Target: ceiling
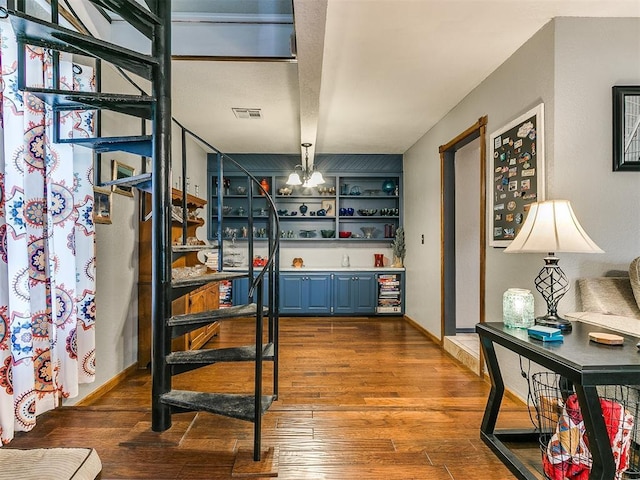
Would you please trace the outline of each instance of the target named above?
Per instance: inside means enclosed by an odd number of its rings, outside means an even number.
[[[312,142],[311,158],[316,153],[403,153],[548,21],[558,16],[605,17],[640,17],[640,0],[294,0],[297,61],[245,61],[175,60],[173,64],[173,116],[224,152],[297,153],[302,142]],[[256,120],[236,119],[231,107],[261,108],[263,118]],[[283,4],[277,0],[241,2],[247,5]],[[272,5],[266,13],[272,16],[288,14]],[[203,2],[185,2],[193,6]]]

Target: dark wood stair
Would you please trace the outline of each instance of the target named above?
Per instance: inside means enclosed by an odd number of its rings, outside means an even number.
[[[204,275],[173,280],[171,285],[172,289],[172,299],[174,300],[190,292],[199,287],[212,282],[219,282],[225,280],[232,280],[248,277],[248,272],[240,272],[220,271],[222,272],[209,273]]]
[[[160,396],[160,402],[171,406],[174,412],[203,411],[251,422],[255,422],[256,414],[255,404],[256,404],[254,395],[209,393],[177,390],[173,390]],[[274,400],[274,396],[264,394],[261,398],[261,404],[260,415],[264,414],[271,405]]]
[[[148,38],[153,39],[154,28],[162,22],[155,14],[148,10],[143,8],[139,3],[131,0],[89,0],[94,4],[118,14],[127,22]]]
[[[256,349],[255,345],[245,345],[247,346],[230,347],[226,348],[179,351],[170,353],[166,358],[167,364],[171,365],[173,375],[190,371],[203,366],[226,362],[252,362],[257,360]],[[274,347],[273,343],[263,344],[262,356],[262,360],[271,362],[274,358]]]
[[[52,140],[56,143],[72,144],[91,148],[96,154],[119,151],[151,159],[151,169],[157,172],[156,177],[147,172],[130,177],[104,182],[101,186],[128,187],[151,193],[152,209],[158,209],[153,221],[153,241],[152,263],[159,273],[151,278],[153,336],[152,427],[153,431],[163,431],[171,427],[171,413],[187,411],[203,411],[252,422],[254,426],[254,460],[260,460],[261,417],[277,397],[278,333],[277,295],[270,294],[265,307],[262,291],[263,278],[268,270],[273,277],[269,285],[277,285],[278,251],[278,237],[273,238],[269,246],[270,269],[264,268],[257,278],[257,302],[215,310],[171,316],[172,301],[210,283],[249,277],[249,272],[224,271],[171,280],[171,260],[190,253],[223,248],[221,239],[214,245],[166,245],[164,240],[173,220],[186,224],[194,221],[187,218],[174,219],[165,207],[170,201],[171,143],[170,84],[165,73],[170,64],[169,42],[171,25],[169,4],[160,0],[144,0],[148,8],[135,0],[90,0],[97,8],[110,10],[151,40],[151,56],[59,26],[55,14],[51,23],[11,9],[9,15],[22,52],[19,62],[18,88],[44,101],[57,113],[78,110],[106,110],[150,121],[152,134],[90,138],[61,138],[59,124],[54,121]],[[140,95],[73,91],[26,85],[26,45],[93,57],[151,81],[154,97],[149,96],[139,87]],[[202,367],[225,362],[255,362],[253,394],[236,394],[171,390],[171,376]],[[256,340],[255,345],[243,345],[217,349],[170,351],[171,340],[211,323],[253,317]],[[262,370],[264,361],[273,362],[273,395],[263,395]],[[274,201],[267,195],[273,220],[273,231],[279,230]],[[259,184],[258,180],[239,164],[234,162],[254,183]],[[186,159],[183,158],[183,175],[186,175]],[[19,11],[25,8],[23,2],[17,2]],[[136,86],[134,81],[121,71],[122,75]],[[53,0],[52,9],[57,11],[57,1]],[[265,338],[265,317],[269,324]],[[53,55],[54,66],[59,60],[58,56]],[[53,79],[56,86],[60,79]]]
[[[175,315],[167,320],[167,326],[172,329],[172,338],[176,338],[194,329],[217,321],[251,317],[257,315],[257,306],[254,302],[250,304],[233,306],[228,308],[190,314]],[[265,306],[264,312],[267,311]]]
[[[152,107],[154,103],[153,97],[142,95],[130,95],[113,93],[91,92],[51,89],[25,86],[22,90],[35,96],[43,101],[52,107],[54,111],[81,110],[104,109],[140,118],[151,119]]]
[[[152,137],[147,135],[141,135],[137,136],[102,137],[88,138],[69,138],[71,139],[56,138],[56,143],[69,143],[93,149],[97,153],[103,153],[119,151],[147,157],[152,156]],[[127,181],[123,181],[124,186]],[[138,188],[138,185],[133,185]]]
[[[19,41],[26,44],[99,58],[122,68],[147,80],[152,80],[153,67],[158,65],[158,60],[153,57],[94,38],[79,33],[44,21],[17,11],[10,11],[12,25]]]

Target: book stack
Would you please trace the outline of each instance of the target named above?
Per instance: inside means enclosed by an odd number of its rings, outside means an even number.
[[[224,308],[228,308],[232,306],[232,282],[229,280],[224,280],[219,283],[219,307],[220,309]]]
[[[378,295],[376,313],[401,313],[401,298],[400,279],[398,274],[380,274],[377,279],[378,287]]]

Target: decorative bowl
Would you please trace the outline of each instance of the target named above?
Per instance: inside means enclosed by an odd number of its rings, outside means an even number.
[[[245,195],[247,190],[246,187],[242,186],[237,186],[236,189],[236,194],[241,195]]]
[[[231,206],[226,205],[222,207],[222,211],[223,215],[228,215],[233,211],[233,207]],[[216,214],[218,213],[218,208],[216,207],[213,208],[213,213]]]
[[[335,238],[335,230],[321,230],[322,239],[323,238]]]
[[[303,238],[312,238],[316,236],[316,230],[300,230],[300,237]]]
[[[374,238],[374,232],[376,231],[376,227],[361,227],[361,229],[363,233],[365,238]]]
[[[339,237],[342,238],[347,238],[351,237],[352,233],[353,232],[347,231],[340,231],[339,233]]]
[[[364,216],[372,216],[376,214],[378,210],[376,209],[359,209],[358,212],[359,215]]]

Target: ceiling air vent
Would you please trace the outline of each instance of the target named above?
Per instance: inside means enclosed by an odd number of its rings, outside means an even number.
[[[232,108],[232,109],[237,119],[262,119],[261,109],[253,108]]]

